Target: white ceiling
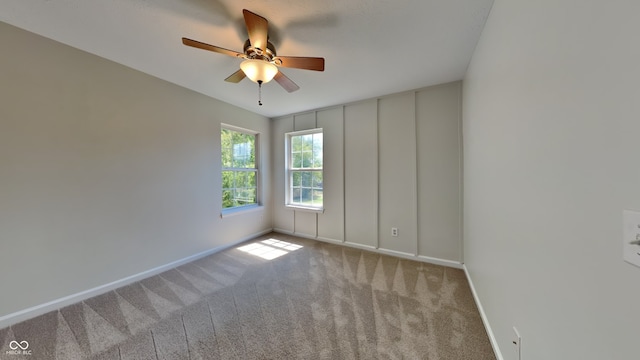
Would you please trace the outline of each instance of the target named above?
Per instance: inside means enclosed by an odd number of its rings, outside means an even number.
[[[0,20],[235,105],[271,117],[294,113],[462,79],[494,0],[189,0],[1,0],[0,5]],[[236,85],[222,80],[239,68],[240,59],[181,45],[181,38],[186,37],[241,52],[247,36],[242,15],[243,7],[268,19],[270,41],[275,45],[279,55],[325,57],[325,72],[280,68],[284,73],[301,87],[297,92],[288,93],[274,81],[263,86],[263,106],[257,106],[258,86],[247,79]]]

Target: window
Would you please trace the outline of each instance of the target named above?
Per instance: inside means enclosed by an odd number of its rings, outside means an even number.
[[[323,206],[323,134],[322,129],[314,129],[310,130],[290,133],[286,134],[287,164],[287,190],[286,205],[294,207],[306,208],[316,210],[322,210]]]
[[[251,131],[223,125],[221,133],[222,175],[222,210],[258,204],[258,171],[256,155],[257,135]]]

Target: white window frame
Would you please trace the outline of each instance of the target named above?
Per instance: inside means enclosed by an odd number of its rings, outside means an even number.
[[[324,133],[322,128],[316,128],[312,129],[285,133],[285,164],[286,168],[285,181],[285,206],[292,209],[313,212],[324,212],[324,199],[321,206],[307,206],[292,202],[292,191],[293,173],[297,171],[309,171],[313,172],[320,171],[323,175],[323,185],[324,183],[324,155],[323,158],[323,166],[320,168],[292,168],[292,146],[291,141],[292,137],[319,133],[323,134],[323,156],[324,154]],[[324,185],[323,187],[323,199],[324,197]]]
[[[221,206],[223,206],[224,186],[222,175],[223,171],[235,171],[254,172],[256,185],[255,189],[256,193],[256,202],[254,203],[226,208],[222,208],[222,216],[229,215],[247,210],[254,210],[262,207],[261,202],[261,198],[262,192],[260,186],[261,182],[260,159],[260,136],[259,132],[227,124],[221,124],[220,135],[221,136],[223,130],[227,130],[254,136],[254,147],[255,155],[254,168],[242,168],[224,167],[222,160],[222,142],[220,146],[221,151],[220,156],[221,172],[220,170],[221,182],[220,194]]]

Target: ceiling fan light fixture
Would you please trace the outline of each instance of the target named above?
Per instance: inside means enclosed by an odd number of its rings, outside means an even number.
[[[315,57],[277,56],[275,47],[268,40],[268,22],[265,18],[246,9],[242,10],[249,39],[245,41],[243,53],[231,50],[183,37],[182,41],[184,45],[204,50],[215,52],[237,58],[246,59],[240,64],[241,68],[223,80],[232,83],[238,83],[246,77],[259,85],[274,80],[289,93],[299,90],[299,86],[286,76],[278,67],[318,71],[324,71],[325,58]]]
[[[263,60],[253,59],[248,59],[243,61],[240,65],[240,67],[247,77],[254,82],[259,83],[259,82],[266,83],[272,80],[278,72],[278,68],[273,64]]]

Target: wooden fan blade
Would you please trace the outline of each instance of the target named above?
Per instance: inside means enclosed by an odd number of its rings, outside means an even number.
[[[243,13],[251,45],[255,48],[258,48],[262,50],[267,50],[268,32],[268,21],[264,18],[248,10],[243,9]]]
[[[245,73],[240,69],[225,79],[225,81],[234,83],[238,83],[246,77]]]
[[[278,71],[274,78],[286,91],[290,93],[295,91],[299,89],[299,86],[296,84],[290,79],[280,71]]]
[[[284,67],[310,70],[319,71],[324,71],[324,65],[325,61],[324,58],[312,57],[297,57],[283,56],[279,56],[274,59],[277,64]]]
[[[245,55],[241,53],[205,43],[183,37],[182,40],[183,44],[189,46],[201,49],[215,52],[235,57],[244,57]]]

